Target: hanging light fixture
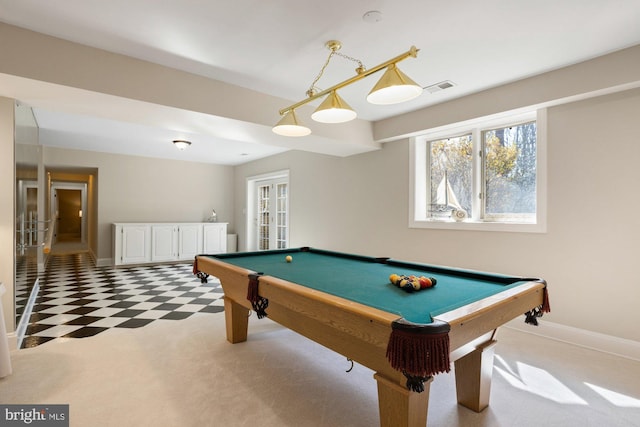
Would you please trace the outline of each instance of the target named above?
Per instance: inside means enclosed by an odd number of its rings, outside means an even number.
[[[326,95],[325,99],[311,116],[313,120],[323,123],[341,123],[356,119],[357,113],[337,94],[338,90],[386,68],[385,72],[380,80],[373,88],[367,97],[369,103],[380,105],[388,105],[407,101],[415,98],[422,93],[422,87],[397,68],[396,64],[409,57],[416,58],[418,50],[414,45],[408,51],[377,66],[367,70],[359,60],[337,52],[341,47],[341,42],[334,40],[329,40],[325,45],[331,52],[320,71],[307,92],[307,98],[279,111],[282,118],[272,129],[275,133],[286,136],[303,136],[311,134],[311,130],[300,122],[295,114],[295,109],[310,102]],[[358,63],[356,70],[356,75],[325,90],[318,91],[316,84],[323,74],[331,59],[335,54],[344,58]]]
[[[186,140],[172,140],[173,144],[181,151],[186,149],[187,148],[191,145],[191,142]]]

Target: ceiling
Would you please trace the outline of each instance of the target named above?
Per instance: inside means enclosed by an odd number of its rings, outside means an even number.
[[[610,53],[640,43],[640,0],[447,0],[325,0],[321,2],[294,0],[183,0],[169,3],[155,0],[66,0],[63,4],[46,0],[0,0],[0,21],[37,32],[197,74],[295,102],[302,99],[328,56],[325,42],[333,38],[342,41],[341,53],[359,59],[368,69],[408,50],[413,44],[420,49],[418,58],[401,62],[398,67],[424,87],[449,79],[455,86],[432,94],[426,91],[417,99],[401,105],[381,107],[367,104],[364,98],[377,78],[373,77],[341,90],[340,94],[358,113],[359,118],[372,122]],[[169,111],[165,108],[97,94],[85,102],[85,108],[65,109],[75,94],[71,88],[58,87],[46,103],[33,93],[39,89],[11,82],[12,96],[34,108],[44,145],[234,165],[291,149],[294,144],[235,137],[232,141],[193,123],[214,121],[219,118],[183,111]],[[354,75],[355,63],[335,56],[317,85],[324,89]],[[130,108],[145,112],[145,121],[116,119],[110,110]],[[243,123],[222,120],[216,125],[229,133],[242,134]],[[168,142],[181,137],[194,142],[189,150],[179,152]],[[362,18],[368,11],[379,11],[382,17],[374,23]],[[9,85],[6,80],[0,79],[0,94]],[[349,155],[336,149],[335,155]]]

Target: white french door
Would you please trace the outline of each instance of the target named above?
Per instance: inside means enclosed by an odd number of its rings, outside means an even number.
[[[289,222],[288,207],[289,202],[288,177],[257,181],[255,184],[255,195],[254,200],[256,204],[256,241],[258,250],[281,249],[288,247]]]

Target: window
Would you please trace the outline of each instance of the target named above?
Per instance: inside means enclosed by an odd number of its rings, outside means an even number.
[[[412,140],[410,227],[480,230],[544,232],[546,211],[545,198],[546,147],[544,141],[545,123],[543,110],[536,115],[531,113],[506,119],[475,121],[433,130]]]
[[[471,211],[472,187],[472,147],[473,140],[471,133],[466,135],[431,141],[427,141],[428,151],[427,155],[428,169],[430,173],[428,181],[430,185],[428,217],[435,219],[448,219],[458,211],[462,214]]]
[[[484,211],[482,217],[490,220],[535,223],[536,201],[536,121],[516,125],[482,131],[482,156],[483,188],[481,196]]]

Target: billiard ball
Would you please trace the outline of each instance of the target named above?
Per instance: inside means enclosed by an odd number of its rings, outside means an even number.
[[[289,255],[285,257],[286,262],[288,263],[292,262],[292,256]]]
[[[419,281],[421,289],[425,289],[430,287],[432,286],[432,282],[431,279],[423,276],[421,277],[420,277]]]

